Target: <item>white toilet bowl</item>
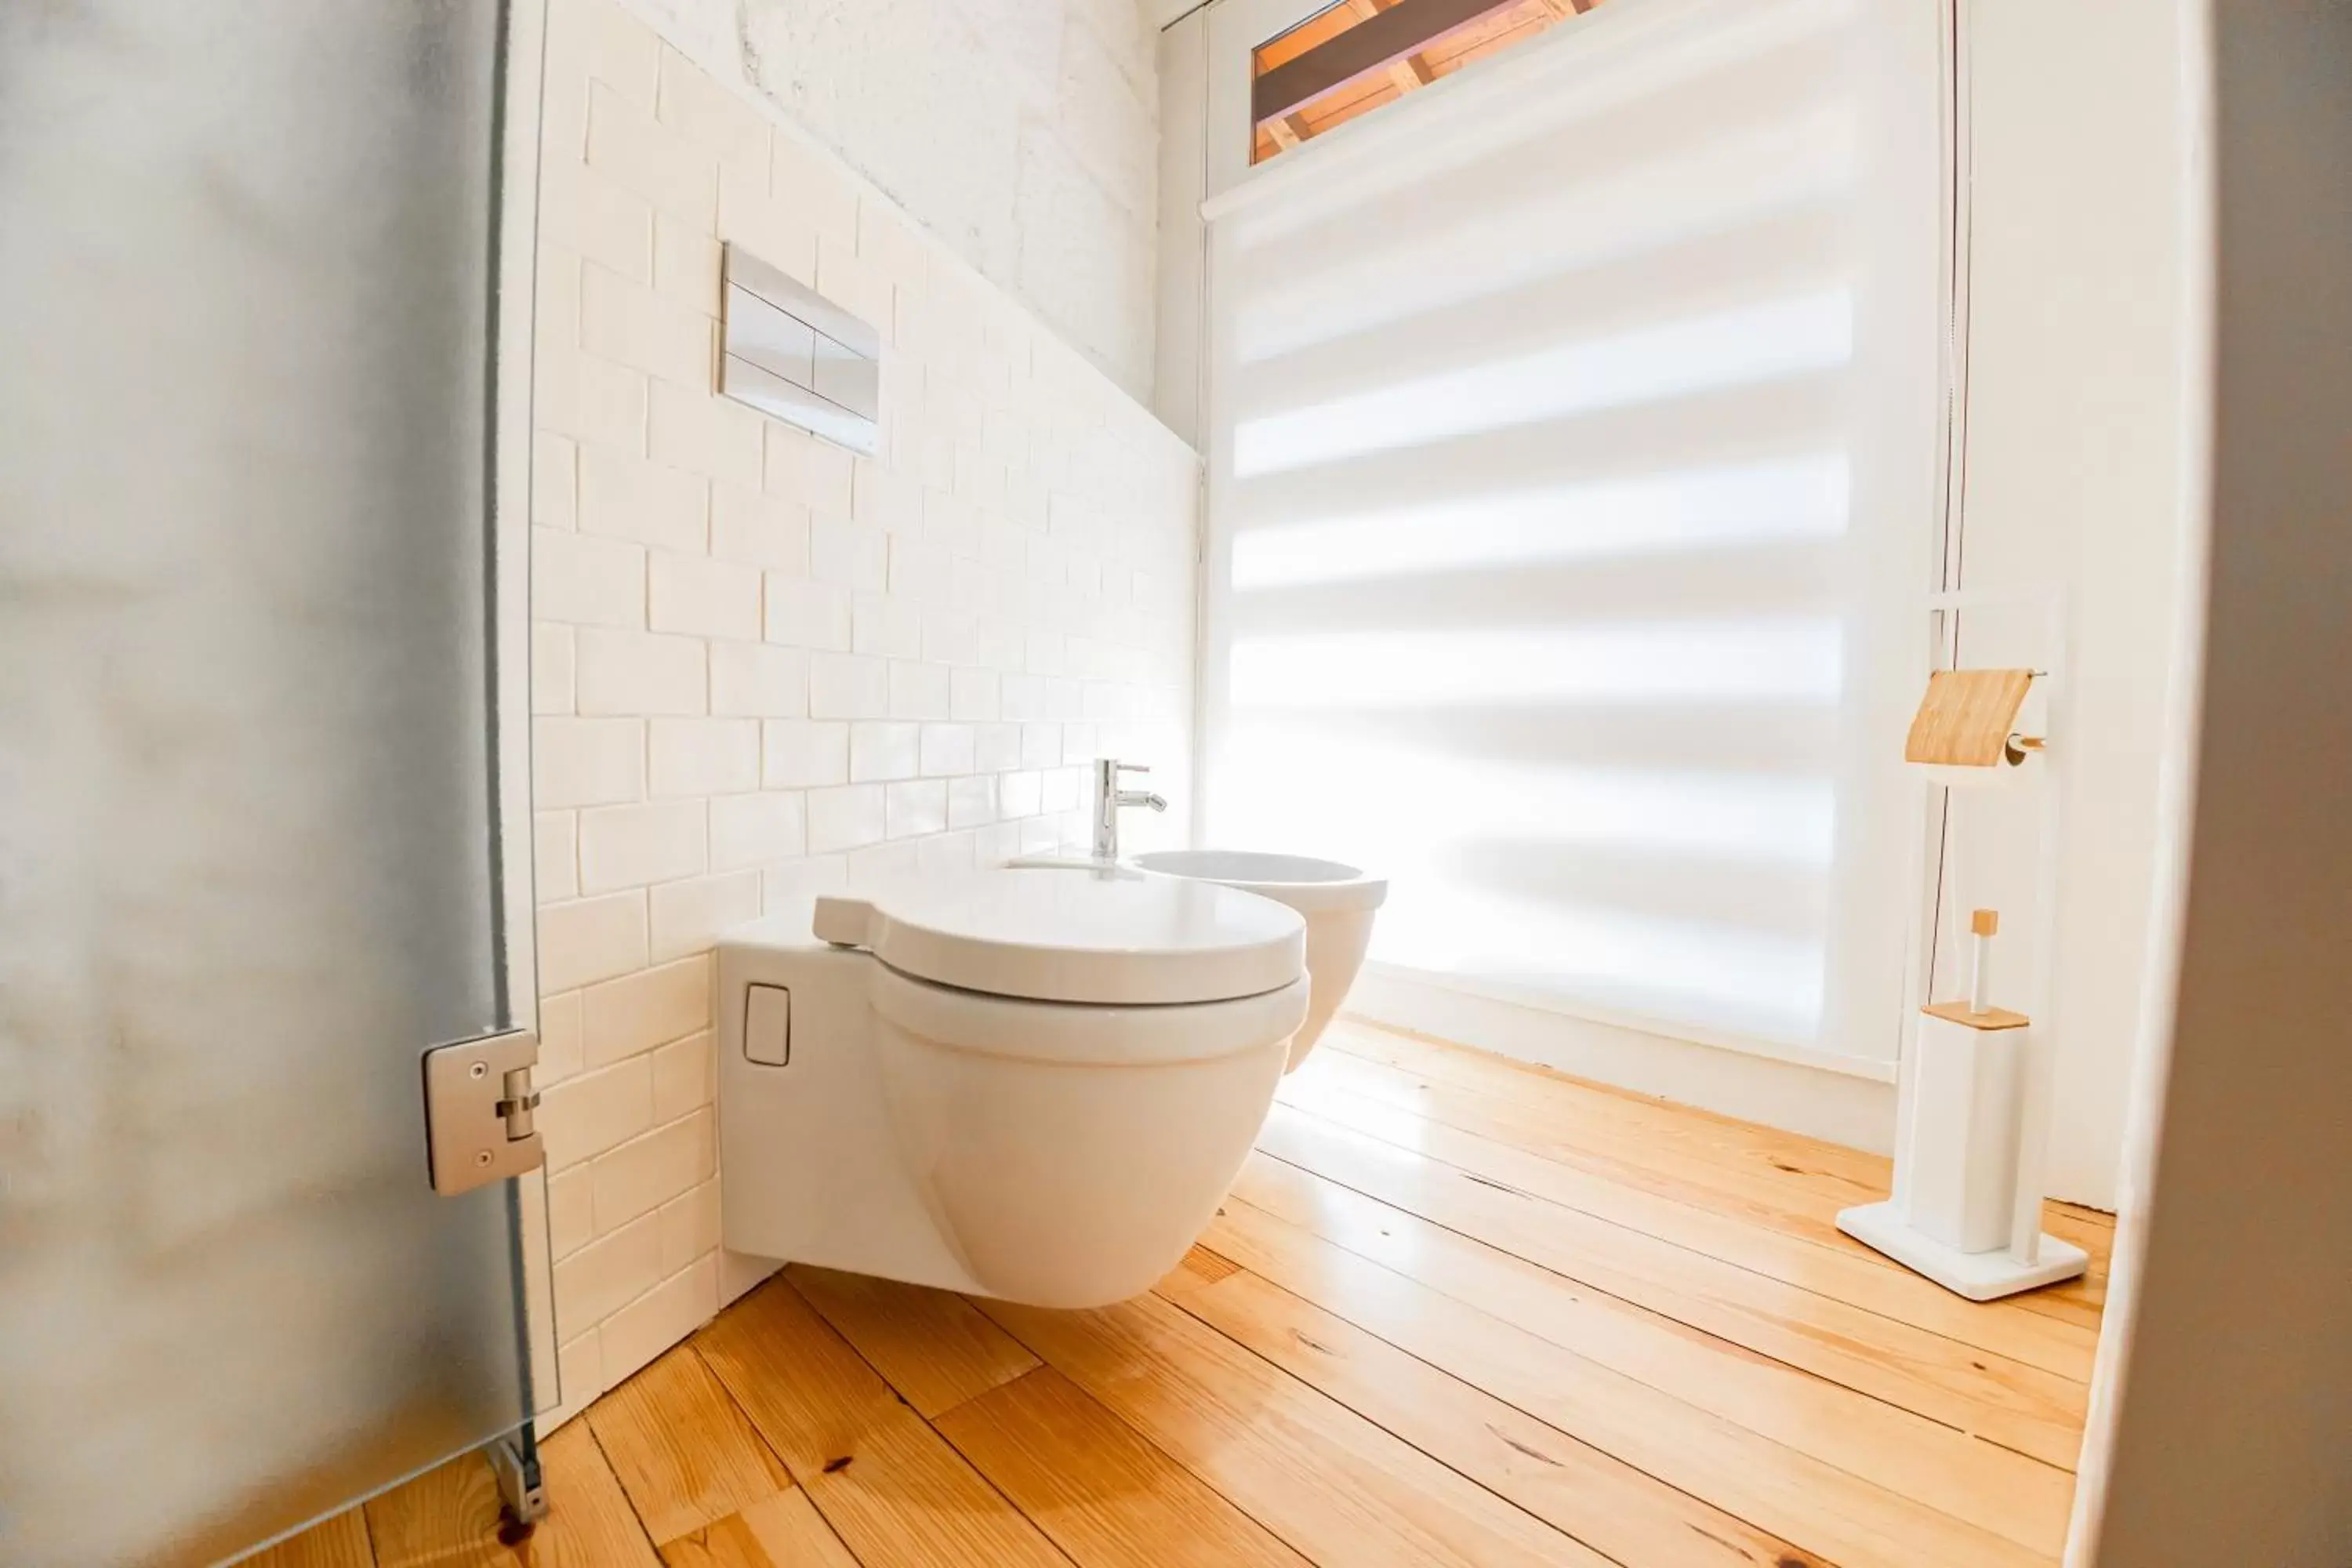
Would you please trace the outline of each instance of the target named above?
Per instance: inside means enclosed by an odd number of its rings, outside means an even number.
[[[906,885],[861,899],[831,899],[728,932],[719,946],[722,1237],[729,1249],[1054,1307],[1099,1306],[1140,1293],[1178,1263],[1229,1188],[1263,1121],[1307,1006],[1303,923],[1293,910],[1221,888],[1115,872],[994,870]]]
[[[1251,892],[1291,907],[1306,920],[1306,964],[1312,988],[1306,1022],[1292,1041],[1286,1070],[1295,1070],[1304,1060],[1344,1001],[1365,959],[1376,911],[1385,900],[1387,881],[1340,862],[1288,855],[1211,849],[1151,852],[1134,856],[1129,863],[1150,873],[1172,878],[1200,879]]]

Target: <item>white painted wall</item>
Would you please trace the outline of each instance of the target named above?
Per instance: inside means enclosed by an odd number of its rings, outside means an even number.
[[[2090,0],[2056,8],[2025,0],[1969,0],[1971,201],[1969,457],[1963,584],[1971,588],[2062,581],[2074,594],[2074,730],[2066,743],[2069,791],[2053,1017],[2059,1044],[2049,1177],[2053,1194],[2112,1209],[2147,951],[2147,915],[2157,848],[2157,782],[2174,637],[2169,616],[2183,514],[2177,411],[2183,371],[2183,150],[2179,30],[2173,8],[2135,0]],[[2032,871],[2020,835],[1999,846],[1990,826],[1956,850],[1960,919],[1972,902],[2001,907],[2007,931],[2027,932]],[[1950,963],[1964,943],[1946,932],[1944,990],[1959,982]],[[2030,811],[2003,825],[2032,830]]]
[[[2197,99],[2210,43],[2210,174],[2190,209],[2201,242],[2210,216],[2212,267],[2190,298],[2207,317],[2191,408],[2198,512],[2211,515],[2184,573],[2183,647],[2198,655],[2178,694],[2150,1002],[2106,1325],[2093,1387],[2068,1563],[2074,1568],[2159,1568],[2200,1562],[2328,1568],[2352,1562],[2352,1053],[2344,1048],[2344,952],[2352,943],[2352,832],[2342,785],[2352,766],[2352,620],[2343,611],[2352,550],[2342,502],[2352,479],[2352,198],[2343,176],[2352,151],[2352,7],[2213,5],[2181,0]]]
[[[1148,396],[1152,382],[1157,160],[1157,35],[1139,0],[633,0],[633,6],[713,75],[751,84],[894,199],[909,216],[992,282],[1008,290],[1132,395]]]

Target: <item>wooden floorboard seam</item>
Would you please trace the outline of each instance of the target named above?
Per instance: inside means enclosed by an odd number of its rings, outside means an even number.
[[[2049,1292],[2034,1292],[2017,1299],[2010,1304],[2025,1312],[2082,1326],[2087,1315],[2095,1330],[2100,1302],[2067,1294],[2067,1287],[2061,1286]],[[1416,1080],[1423,1089],[1433,1087],[1430,1079],[1419,1069],[1350,1048],[1349,1039],[1335,1037],[1324,1047],[1377,1072],[1394,1073]],[[1903,1266],[1864,1247],[1842,1247],[1832,1237],[1819,1237],[1791,1229],[1783,1233],[1849,1258],[1857,1258],[1895,1275],[1905,1274]],[[1701,1207],[1689,1197],[1629,1183],[1612,1171],[1596,1170],[1587,1164],[1562,1161],[1595,1180],[1621,1186],[1629,1192],[1643,1193],[1664,1201]],[[2103,1228],[2112,1235],[2113,1216],[2075,1205],[2053,1203],[2062,1215],[2078,1224]],[[1610,1094],[1607,1086],[1590,1085],[1533,1068],[1525,1068],[1549,1086],[1594,1094]],[[1423,1111],[1405,1111],[1476,1139],[1493,1139],[1495,1134]],[[1493,1098],[1486,1088],[1449,1079],[1438,1080],[1454,1092],[1483,1099]],[[1858,1202],[1885,1197],[1892,1168],[1881,1178],[1874,1178],[1871,1194],[1853,1194]],[[1365,1135],[1379,1138],[1383,1136],[1375,1129],[1342,1123]],[[1710,1211],[1745,1221],[1749,1217],[1725,1207]],[[2104,1292],[2104,1265],[2094,1271],[2099,1276],[2095,1288]],[[1620,1131],[1617,1136],[1633,1136],[1630,1130]],[[1313,1114],[1320,1114],[1304,1107],[1293,1107]],[[1380,1101],[1385,1109],[1403,1110]],[[1432,1044],[1425,1048],[1436,1050],[1443,1048]],[[2078,1281],[2075,1290],[2085,1289]],[[1794,1134],[1781,1134],[1785,1138],[1796,1138]]]
[[[2086,1387],[2084,1380],[1987,1348],[1857,1302],[1847,1300],[1685,1245],[1672,1237],[1657,1236],[1488,1180],[1397,1145],[1386,1145],[1469,1178],[1474,1184],[1537,1205],[1560,1209],[1644,1242],[1672,1248],[1708,1268],[1736,1270],[1773,1289],[1792,1292],[1823,1304],[1826,1311],[1860,1314],[1904,1335],[1920,1335],[1963,1352],[1973,1361],[1984,1358],[2039,1372],[2078,1388]],[[1697,1331],[1722,1337],[1706,1325],[1688,1321],[1594,1279],[1562,1269],[1550,1260],[1529,1257],[1440,1217],[1425,1213],[1317,1165],[1260,1146],[1256,1154],[1388,1207],[1399,1208],[1433,1226],[1470,1241],[1505,1252],[1562,1279],[1642,1310],[1670,1319]],[[1811,1371],[1757,1346],[1746,1347],[1799,1371]],[[1367,1136],[1339,1123],[1323,1122],[1347,1136]]]
[[[1502,1502],[1517,1510],[1538,1523],[1557,1531],[1591,1551],[1628,1568],[1643,1568],[1639,1563],[1626,1563],[1624,1558],[1610,1556],[1604,1548],[1580,1535],[1569,1527],[1546,1518],[1515,1499],[1498,1491],[1479,1478],[1467,1472],[1408,1432],[1397,1429],[1355,1405],[1343,1397],[1302,1378],[1237,1340],[1181,1300],[1155,1290],[1155,1294],[1239,1348],[1255,1356],[1278,1374],[1298,1383],[1349,1410],[1360,1419],[1384,1431]],[[1563,1440],[1603,1456],[1620,1464],[1628,1463],[1570,1432],[1563,1430],[1539,1415],[1464,1381],[1448,1369],[1416,1354],[1409,1349],[1383,1341],[1392,1348],[1461,1387],[1469,1394],[1491,1399],[1514,1410],[1559,1436]],[[1636,1466],[1628,1464],[1627,1468],[1636,1470],[1659,1485],[1706,1506],[1712,1505]],[[1823,1560],[1819,1568],[1835,1568]],[[1540,1462],[1549,1462],[1538,1455],[1530,1455]],[[1269,1281],[1270,1287],[1278,1290],[1283,1288]],[[1237,1266],[1236,1272],[1249,1272]]]
[[[1352,1405],[1346,1400],[1304,1379],[1264,1355],[1255,1348],[1238,1340],[1179,1300],[1155,1289],[1153,1294],[1237,1348],[1254,1357],[1279,1376],[1348,1409],[1360,1420],[1385,1432],[1502,1503],[1516,1510],[1535,1523],[1556,1531],[1599,1553],[1601,1550],[1556,1521],[1547,1519],[1517,1500],[1498,1491],[1479,1478],[1464,1470],[1407,1433],[1396,1430]],[[1422,1363],[1471,1394],[1484,1393],[1466,1384],[1441,1366]],[[1592,1447],[1567,1433],[1559,1433],[1563,1438],[1588,1447]],[[1541,1423],[1553,1431],[1559,1430],[1547,1423]],[[1401,1353],[1412,1354],[1399,1347],[1391,1347],[1400,1349]],[[1529,1416],[1540,1423],[1541,1417]]]
[[[1561,1209],[1632,1237],[1670,1247],[1711,1265],[1730,1268],[1952,1343],[2040,1368],[2073,1383],[2087,1385],[2087,1366],[2083,1377],[1958,1335],[1945,1328],[1759,1268],[1752,1263],[1709,1249],[1662,1229],[1650,1229],[1564,1198],[1505,1182],[1440,1155],[1382,1137],[1380,1132],[1287,1103],[1279,1108],[1285,1113],[1331,1130],[1338,1137],[1361,1139],[1396,1150],[1480,1186],[1533,1204]],[[1801,1236],[1788,1235],[1780,1238],[1789,1246],[1804,1247],[1806,1254],[1851,1265],[1869,1261]],[[1377,1199],[1379,1195],[1335,1174],[1291,1156],[1261,1148],[1268,1156]],[[1640,1197],[1689,1211],[1706,1222],[1737,1224],[1732,1218],[1654,1194],[1639,1193]],[[1889,1262],[1890,1278],[1906,1284],[1915,1278]],[[1870,1262],[1870,1272],[1880,1273],[1876,1262]],[[2036,1330],[2037,1336],[2061,1331]]]
[[[827,1328],[842,1340],[843,1343],[866,1364],[889,1391],[918,1420],[922,1422],[954,1455],[1016,1515],[1026,1518],[1027,1514],[990,1474],[963,1452],[949,1435],[939,1427],[937,1416],[926,1415],[916,1407],[883,1368],[826,1317],[820,1306],[791,1279],[789,1269],[782,1269],[756,1289],[781,1289],[792,1290]],[[1073,1568],[1085,1568],[1048,1532],[1038,1527],[1040,1535],[1053,1551]],[[994,1390],[991,1389],[971,1396],[938,1413],[941,1416]],[[844,1548],[863,1564],[865,1560],[844,1537]],[[815,1492],[810,1492],[811,1501],[816,1504],[821,1517],[824,1512],[822,1502]],[[826,1523],[839,1538],[842,1532],[827,1516]],[[731,1389],[729,1397],[734,1398]]]

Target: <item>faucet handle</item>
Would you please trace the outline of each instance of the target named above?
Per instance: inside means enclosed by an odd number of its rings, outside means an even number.
[[[1148,773],[1151,772],[1150,765],[1118,762],[1113,763],[1120,773]]]

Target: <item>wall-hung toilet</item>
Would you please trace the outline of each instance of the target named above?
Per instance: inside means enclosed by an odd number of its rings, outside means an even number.
[[[908,883],[857,898],[832,898],[729,931],[718,946],[722,1239],[731,1250],[1055,1307],[1098,1306],[1142,1292],[1178,1262],[1230,1187],[1261,1125],[1308,1005],[1302,921],[1287,907],[1224,887],[1115,871],[1000,869]]]
[[[1385,902],[1387,880],[1341,862],[1281,854],[1208,849],[1150,852],[1135,856],[1129,864],[1159,877],[1198,879],[1248,891],[1284,904],[1299,912],[1307,925],[1306,962],[1313,986],[1308,1016],[1293,1041],[1288,1067],[1292,1071],[1301,1065],[1345,1000],[1366,958],[1377,910]]]

